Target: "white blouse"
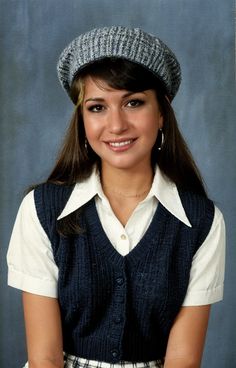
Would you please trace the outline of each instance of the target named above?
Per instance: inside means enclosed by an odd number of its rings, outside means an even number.
[[[135,247],[149,226],[159,202],[171,213],[186,225],[191,226],[183,207],[175,184],[165,177],[157,166],[151,190],[147,196],[134,210],[125,227],[121,224],[114,214],[107,199],[102,190],[99,176],[95,170],[87,180],[76,184],[68,201],[58,219],[61,219],[82,206],[94,197],[99,217],[104,230],[111,243],[121,255],[125,256]],[[57,291],[58,269],[55,263],[50,242],[38,219],[35,207],[33,192],[32,190],[23,200],[19,209],[14,226],[7,255],[8,267],[8,284],[13,287],[36,294],[57,298]],[[219,301],[223,298],[223,293],[225,258],[225,229],[223,216],[219,209],[215,206],[215,216],[209,234],[194,256],[191,269],[189,285],[183,305],[188,306],[209,304]]]

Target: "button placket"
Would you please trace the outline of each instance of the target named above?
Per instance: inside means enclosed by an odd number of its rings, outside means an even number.
[[[126,289],[126,279],[124,271],[124,266],[123,269],[123,273],[116,274],[115,279],[114,299],[113,312],[113,317],[112,319],[110,333],[109,332],[111,342],[112,342],[110,353],[112,357],[114,363],[120,360],[122,355],[122,340],[124,331],[125,319],[125,311]]]

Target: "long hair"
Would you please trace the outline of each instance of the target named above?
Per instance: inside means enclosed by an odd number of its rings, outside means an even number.
[[[158,164],[163,174],[176,184],[178,188],[191,191],[206,196],[206,192],[204,186],[201,176],[184,139],[179,130],[175,115],[164,87],[160,80],[149,71],[139,65],[129,61],[117,58],[106,58],[99,61],[94,62],[83,69],[74,79],[72,84],[70,97],[76,106],[65,138],[63,146],[60,152],[55,166],[48,178],[46,182],[71,185],[90,176],[94,165],[100,166],[100,159],[98,156],[86,142],[82,111],[83,82],[85,77],[89,75],[93,78],[98,78],[105,81],[110,87],[121,90],[122,89],[134,92],[138,92],[150,89],[155,90],[157,99],[163,116],[163,131],[165,138],[161,151],[157,149],[158,142],[155,143],[152,152],[152,166]]]

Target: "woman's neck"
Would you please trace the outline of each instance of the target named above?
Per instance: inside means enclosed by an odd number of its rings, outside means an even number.
[[[137,198],[141,197],[146,196],[150,189],[152,184],[153,178],[153,171],[151,167],[144,167],[137,169],[120,169],[108,167],[103,164],[101,172],[101,181],[104,192],[106,194],[118,196],[125,198]]]

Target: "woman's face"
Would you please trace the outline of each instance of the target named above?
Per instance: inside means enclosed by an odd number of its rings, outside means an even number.
[[[148,90],[136,93],[125,90],[119,90],[109,87],[105,81],[93,78],[89,76],[85,78],[84,84],[83,117],[85,130],[87,139],[91,147],[101,159],[102,167],[124,169],[133,169],[151,165],[151,152],[157,138],[158,130],[163,124],[163,119],[154,90]]]

